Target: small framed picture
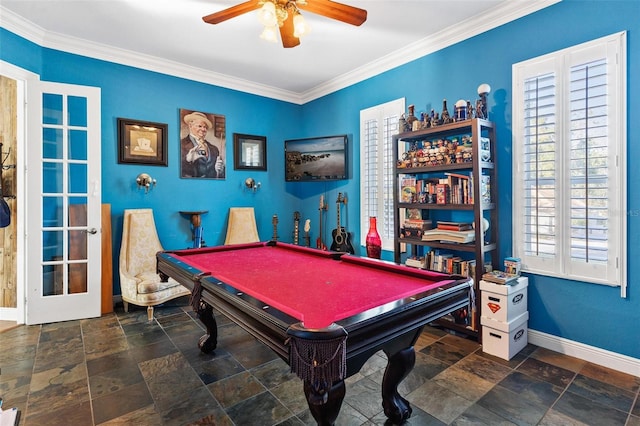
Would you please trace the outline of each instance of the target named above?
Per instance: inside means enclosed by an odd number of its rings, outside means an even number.
[[[118,118],[118,163],[130,163],[151,165],[168,166],[167,147],[167,124],[142,121],[123,118]]]
[[[266,137],[241,134],[234,133],[234,169],[267,170],[266,147]]]

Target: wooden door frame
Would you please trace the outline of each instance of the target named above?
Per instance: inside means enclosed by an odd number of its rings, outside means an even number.
[[[25,296],[26,278],[25,238],[26,234],[25,227],[26,220],[25,195],[25,152],[27,132],[26,94],[29,84],[40,80],[39,75],[9,63],[0,60],[0,75],[17,81],[17,97],[16,156],[16,198],[15,202],[16,210],[14,217],[15,221],[16,249],[16,294],[17,307],[0,309],[0,320],[16,321],[18,325],[26,322],[26,300]]]

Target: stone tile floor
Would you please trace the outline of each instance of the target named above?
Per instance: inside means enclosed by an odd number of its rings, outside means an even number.
[[[222,317],[217,318],[220,331],[218,349],[211,355],[202,354],[195,344],[204,331],[185,299],[155,309],[155,321],[148,322],[144,308],[125,314],[121,308],[100,318],[43,325],[13,327],[0,333],[0,395],[8,406],[17,406],[21,411],[21,425],[288,425],[314,425],[303,394],[301,382],[275,354],[240,328]],[[400,393],[412,403],[413,415],[405,425],[640,425],[639,378],[530,345],[509,362],[483,353],[479,343],[427,326],[416,346],[416,366],[400,386]],[[347,393],[336,425],[386,425],[381,405],[380,384],[386,361],[383,353],[375,354],[359,373],[347,380]]]

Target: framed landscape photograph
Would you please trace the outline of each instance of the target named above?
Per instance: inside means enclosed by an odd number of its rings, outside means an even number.
[[[122,118],[118,118],[118,163],[130,163],[151,165],[168,166],[167,147],[167,124],[158,123]]]
[[[266,137],[241,134],[234,133],[234,169],[267,170],[266,149]]]

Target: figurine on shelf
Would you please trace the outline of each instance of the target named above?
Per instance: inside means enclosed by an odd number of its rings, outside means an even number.
[[[413,104],[408,106],[408,115],[406,119],[406,127],[408,128],[408,132],[409,131],[419,130],[415,127],[414,121],[415,122],[419,121],[415,115],[415,107]]]
[[[429,120],[429,124],[428,127],[433,127],[437,126],[437,123],[436,114],[434,110],[435,109],[431,109],[428,119]]]
[[[398,131],[401,133],[406,132],[407,123],[405,118],[404,114],[402,114],[399,120],[398,125]]]
[[[480,97],[476,105],[476,110],[477,118],[488,119],[487,101],[487,97],[491,90],[491,88],[489,84],[484,83],[479,86],[477,90]]]
[[[467,118],[469,119],[473,119],[474,117],[474,109],[472,104],[470,100],[467,100]]]
[[[467,119],[467,103],[465,100],[461,99],[456,102],[454,106],[455,114],[455,121],[463,121]]]
[[[422,112],[424,113],[421,113],[422,128],[429,128],[430,126],[430,116],[426,112]]]
[[[483,106],[481,98],[476,101],[476,118],[484,119]]]

